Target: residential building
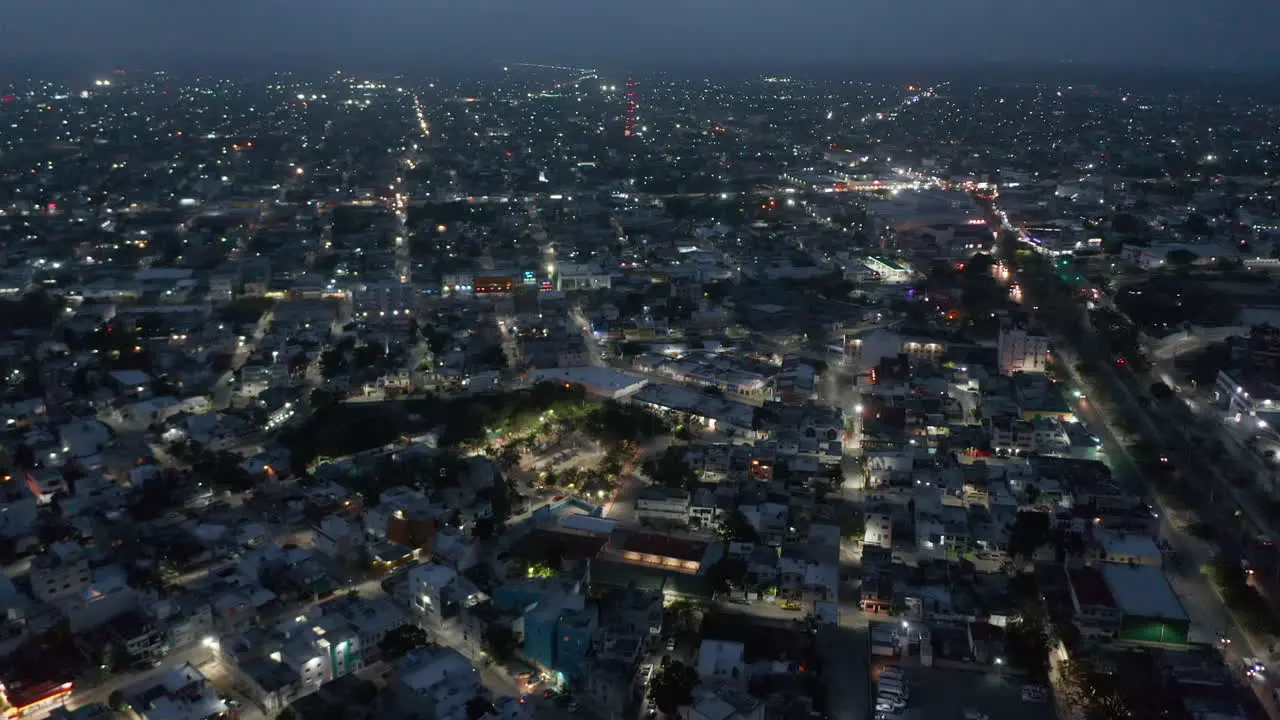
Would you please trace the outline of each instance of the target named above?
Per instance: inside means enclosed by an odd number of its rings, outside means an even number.
[[[683,489],[652,486],[641,489],[636,501],[637,516],[642,523],[663,523],[685,525],[689,523],[691,497],[690,493]]]
[[[488,696],[479,673],[465,657],[452,648],[416,649],[396,664],[395,674],[388,687],[399,717],[409,720],[468,720],[467,707],[474,698]]]
[[[1001,327],[998,340],[1000,370],[1002,374],[1011,375],[1015,372],[1046,372],[1048,356],[1050,342],[1048,336],[1041,331],[1029,328],[1020,324],[1009,324]]]
[[[47,602],[59,597],[83,591],[91,585],[92,579],[88,555],[79,544],[68,541],[59,541],[52,544],[46,552],[33,559],[29,575],[33,595],[40,601]]]

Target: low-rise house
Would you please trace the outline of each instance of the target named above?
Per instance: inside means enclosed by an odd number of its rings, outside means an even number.
[[[395,674],[388,686],[398,716],[407,720],[468,720],[467,708],[474,698],[488,696],[481,681],[480,674],[464,656],[450,648],[416,649],[396,664]]]
[[[143,720],[203,720],[210,717],[216,717],[228,710],[227,705],[212,684],[199,669],[188,663],[157,676],[132,685],[120,691],[124,704]]]
[[[703,683],[730,682],[744,688],[748,682],[747,665],[745,658],[745,646],[739,642],[707,639],[702,641],[698,651],[696,667],[699,678]]]

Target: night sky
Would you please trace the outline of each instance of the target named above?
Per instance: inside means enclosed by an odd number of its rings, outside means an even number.
[[[0,59],[31,64],[83,61],[106,63],[305,62],[328,68],[373,63],[423,67],[437,62],[457,66],[523,61],[555,64],[661,66],[686,65],[871,65],[969,63],[1081,64],[1152,68],[1268,69],[1280,67],[1280,0],[738,0],[395,0],[4,0],[0,23]]]

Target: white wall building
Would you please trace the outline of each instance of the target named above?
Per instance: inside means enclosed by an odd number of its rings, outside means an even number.
[[[1007,375],[1017,372],[1045,372],[1049,348],[1049,338],[1045,334],[1018,326],[1010,326],[1001,328],[998,341],[999,359],[1001,373]]]
[[[892,548],[892,518],[883,514],[873,513],[866,515],[863,545]]]
[[[439,622],[446,596],[457,584],[457,573],[452,569],[439,564],[429,563],[413,567],[410,571],[409,581],[411,605],[423,618],[433,622]]]
[[[637,516],[642,521],[687,524],[689,517],[691,497],[687,491],[662,487],[648,487],[641,491],[636,501]]]

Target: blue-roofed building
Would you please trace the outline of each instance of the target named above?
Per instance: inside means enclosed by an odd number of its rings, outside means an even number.
[[[524,616],[524,650],[527,659],[547,671],[558,674],[569,681],[581,672],[589,655],[592,640],[599,625],[597,608],[587,602],[585,597],[579,594],[563,594],[545,598]]]

